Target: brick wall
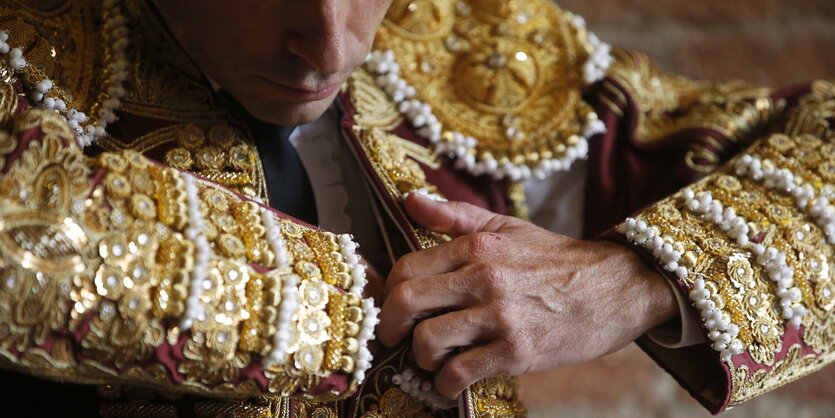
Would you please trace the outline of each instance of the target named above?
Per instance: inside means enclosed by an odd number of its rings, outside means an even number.
[[[785,86],[818,78],[835,78],[835,0],[557,0],[561,7],[585,16],[591,29],[610,44],[645,51],[665,69],[697,78],[738,78],[773,86]],[[522,395],[534,417],[709,417],[708,413],[693,400],[667,375],[633,345],[619,352],[585,364],[524,376],[521,381]],[[730,417],[812,417],[835,416],[835,365],[735,409],[724,415]]]
[[[831,0],[556,0],[561,7],[587,17],[590,26],[599,36],[613,45],[642,50],[657,60],[663,68],[695,77],[714,78],[741,78],[752,82],[778,86],[784,86],[817,78],[835,78],[835,1]]]

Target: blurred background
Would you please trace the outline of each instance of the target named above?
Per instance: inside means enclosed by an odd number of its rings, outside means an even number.
[[[776,87],[787,86],[818,78],[835,79],[835,0],[556,0],[561,7],[586,17],[590,28],[606,41],[616,46],[640,50],[651,56],[666,70],[698,78],[734,78]],[[586,364],[525,376],[521,379],[521,393],[532,417],[710,417],[708,413],[635,346],[631,345],[622,351]],[[790,417],[794,418],[835,417],[835,365],[727,412],[722,417]]]
[[[784,86],[817,78],[835,78],[835,1],[827,0],[555,0],[561,7],[586,17],[590,27],[604,40],[616,46],[641,50],[655,59],[664,69],[699,78],[740,78],[752,82],[778,86]]]

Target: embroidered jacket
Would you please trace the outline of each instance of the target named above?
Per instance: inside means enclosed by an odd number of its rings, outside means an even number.
[[[388,352],[379,347],[366,374],[375,308],[360,296],[364,271],[350,239],[313,228],[269,209],[264,177],[249,131],[240,115],[216,102],[208,83],[172,41],[150,5],[141,0],[38,2],[0,1],[0,30],[8,31],[8,46],[20,48],[29,65],[19,69],[11,51],[0,58],[0,253],[0,364],[7,369],[74,382],[102,384],[101,415],[401,416],[405,414],[455,416],[456,408],[433,411],[422,404],[428,396],[392,382],[395,374],[412,364],[408,342]],[[835,151],[830,123],[835,115],[835,85],[822,80],[796,90],[777,92],[736,82],[706,83],[660,73],[642,54],[612,49],[585,30],[583,20],[543,0],[493,1],[395,0],[367,63],[350,77],[339,97],[343,130],[376,195],[394,257],[447,239],[412,225],[399,203],[404,192],[420,191],[524,216],[523,180],[548,176],[587,156],[590,168],[585,212],[586,236],[623,241],[639,250],[692,301],[708,343],[674,351],[643,340],[642,347],[714,413],[823,367],[832,357],[833,270]],[[461,412],[469,416],[514,416],[523,414],[510,377],[476,383],[464,395]],[[109,86],[116,10],[129,37],[123,96],[105,134],[83,152],[76,141],[101,119],[110,118],[101,108],[118,90]],[[79,123],[44,104],[51,97],[93,117]],[[129,386],[162,387],[170,396],[135,399]],[[37,84],[46,78],[55,83],[44,95]]]

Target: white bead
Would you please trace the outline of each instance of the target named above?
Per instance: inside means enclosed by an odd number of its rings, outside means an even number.
[[[51,88],[53,87],[53,83],[50,80],[46,79],[37,83],[36,87],[35,87],[37,91],[43,94],[44,94],[48,93]]]

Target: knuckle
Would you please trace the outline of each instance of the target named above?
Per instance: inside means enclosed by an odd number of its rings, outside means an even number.
[[[397,285],[392,291],[389,297],[394,305],[399,307],[401,311],[409,313],[413,311],[415,306],[414,293],[412,287],[409,282],[404,282]]]
[[[447,376],[450,382],[459,386],[468,386],[472,374],[468,367],[457,357],[450,359],[447,365]]]
[[[437,349],[431,327],[427,326],[425,322],[420,322],[415,328],[413,332],[413,351],[416,361],[420,367],[426,370],[433,370],[433,359]]]
[[[486,256],[492,254],[497,241],[497,235],[489,232],[480,232],[468,236],[468,250],[471,255],[478,257]]]
[[[481,278],[482,283],[488,291],[494,294],[503,294],[507,286],[506,280],[506,276],[500,267],[494,264],[482,263],[476,267],[476,275]]]
[[[506,351],[507,356],[512,359],[520,359],[526,354],[526,350],[523,343],[517,339],[507,340],[505,345]]]
[[[412,259],[415,257],[414,253],[410,253],[401,257],[394,265],[391,270],[390,276],[397,279],[405,279],[411,277],[414,271]]]
[[[422,321],[416,326],[413,332],[413,336],[415,348],[415,353],[427,352],[432,350],[433,346],[433,331],[426,321]]]
[[[499,332],[505,334],[512,332],[516,327],[518,320],[514,315],[510,308],[507,305],[501,304],[494,309],[493,316],[493,320]]]
[[[495,214],[493,214],[485,224],[485,228],[492,230],[496,230],[500,229],[504,226],[512,223],[517,219],[512,217]]]
[[[505,341],[506,353],[509,358],[514,360],[510,363],[516,364],[522,367],[527,364],[532,356],[532,347],[529,341],[529,339],[521,335],[516,335],[515,338],[506,339]]]

